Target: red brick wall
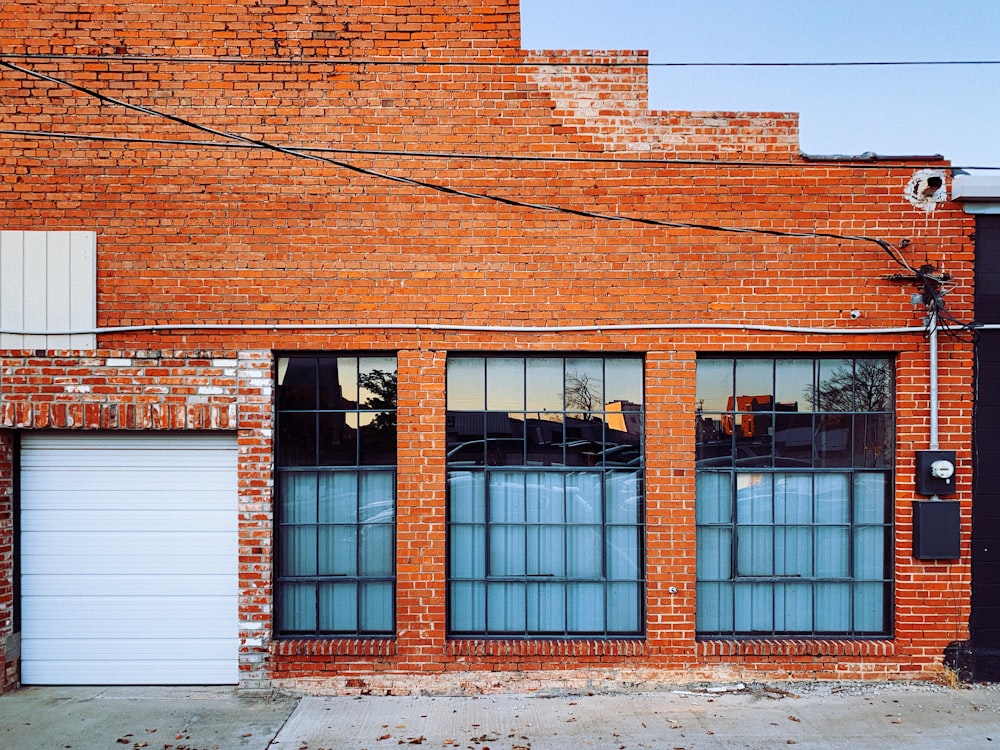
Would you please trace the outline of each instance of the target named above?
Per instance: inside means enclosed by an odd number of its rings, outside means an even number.
[[[0,429],[0,693],[17,687],[19,680],[19,635],[15,633],[14,610],[15,605],[14,566],[15,545],[14,534],[14,436],[12,432]]]
[[[247,687],[293,679],[339,690],[484,689],[516,685],[626,683],[747,670],[766,675],[892,677],[934,674],[946,643],[964,637],[968,615],[968,560],[946,565],[918,562],[909,555],[914,451],[928,446],[927,349],[919,333],[866,335],[865,329],[919,325],[922,311],[909,302],[914,287],[885,278],[901,270],[874,242],[814,236],[782,237],[605,220],[509,205],[510,200],[683,224],[912,240],[905,254],[914,263],[944,263],[957,284],[947,303],[959,318],[971,318],[972,224],[953,203],[926,214],[906,201],[902,190],[914,172],[938,162],[809,164],[797,155],[797,118],[781,113],[675,113],[646,111],[644,54],[623,53],[623,68],[586,67],[618,56],[560,52],[556,69],[518,51],[517,3],[345,2],[315,5],[200,4],[20,4],[0,17],[3,50],[78,55],[17,60],[29,68],[209,126],[286,146],[351,149],[352,153],[312,151],[360,168],[502,200],[456,195],[279,153],[205,145],[222,139],[12,71],[0,70],[0,112],[6,128],[145,140],[136,142],[0,135],[0,229],[90,229],[97,232],[99,326],[166,326],[100,334],[98,353],[17,352],[0,355],[0,429],[236,429],[240,443],[242,680]],[[449,351],[641,352],[647,359],[647,637],[643,643],[451,643],[444,638],[444,362]],[[885,352],[898,354],[895,635],[891,641],[694,642],[694,364],[698,352],[749,352]],[[398,637],[393,641],[271,641],[271,350],[398,351],[399,360]],[[944,337],[941,354],[941,447],[959,451],[958,499],[970,503],[971,347]],[[857,335],[755,330],[752,325],[856,328]],[[601,330],[443,330],[453,326],[594,326]],[[591,157],[603,161],[472,159],[470,155]],[[680,157],[714,163],[654,163]],[[248,61],[186,59],[240,55]],[[0,629],[7,584],[0,579]]]

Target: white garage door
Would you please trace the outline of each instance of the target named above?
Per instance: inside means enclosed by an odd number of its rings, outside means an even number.
[[[21,457],[21,523],[22,683],[32,684],[234,684],[238,678],[238,592],[236,440],[233,435],[68,434],[38,433],[23,435]]]

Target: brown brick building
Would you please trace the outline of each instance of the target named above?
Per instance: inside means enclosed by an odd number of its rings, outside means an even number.
[[[691,676],[902,678],[938,675],[947,646],[969,635],[973,344],[943,329],[933,350],[923,323],[929,307],[971,320],[974,219],[946,200],[948,165],[934,157],[806,158],[800,153],[793,114],[649,112],[644,52],[531,54],[520,50],[517,1],[375,0],[153,3],[8,3],[0,20],[0,638],[6,689],[21,683],[236,683],[348,691],[473,690],[663,683]],[[928,447],[954,452],[955,473],[930,489],[961,507],[914,542],[919,460]]]

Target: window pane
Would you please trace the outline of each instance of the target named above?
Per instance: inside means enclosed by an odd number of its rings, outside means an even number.
[[[567,575],[566,566],[566,529],[562,526],[527,526],[526,531],[526,549],[527,553],[526,568],[526,574],[530,576],[543,576],[562,577]]]
[[[819,360],[819,378],[816,410],[826,412],[850,412],[854,410],[854,390],[855,380],[853,364],[853,360]]]
[[[718,583],[698,582],[696,589],[697,602],[696,615],[696,628],[699,632],[712,633],[727,633],[735,630],[735,625],[733,609],[733,584],[727,583]]]
[[[697,574],[699,580],[725,580],[734,576],[731,566],[731,557],[733,533],[731,529],[723,527],[717,528],[708,527],[697,529]]]
[[[853,454],[852,415],[829,415],[816,417],[816,467],[848,467],[852,465]]]
[[[396,360],[392,357],[362,357],[359,361],[358,381],[361,389],[356,397],[359,407],[363,409],[390,411],[394,413],[397,405],[397,383]]]
[[[485,391],[485,359],[478,357],[450,357],[447,363],[447,409],[453,411],[480,411],[484,409],[486,404]]]
[[[845,527],[815,527],[814,531],[815,547],[815,575],[824,578],[846,578],[850,575],[849,542],[849,530]]]
[[[566,631],[566,593],[565,586],[561,584],[529,584],[527,588],[527,607],[528,611],[527,624],[528,630],[533,633],[551,633],[560,634]]]
[[[695,509],[695,515],[698,523],[731,523],[733,516],[733,482],[732,475],[728,473],[699,473],[696,480],[697,484],[698,503]]]
[[[816,585],[815,592],[816,603],[815,610],[815,632],[848,632],[851,627],[851,585],[846,583],[825,583]]]
[[[565,519],[565,502],[563,486],[564,480],[563,475],[541,472],[532,472],[527,475],[526,502],[526,513],[525,518],[528,523],[543,523],[547,524],[562,523]]]
[[[365,522],[393,523],[395,514],[395,493],[393,472],[387,471],[366,471],[361,474],[360,484],[361,488],[359,512],[359,520]]]
[[[571,526],[566,529],[566,575],[575,578],[599,578],[603,575],[602,562],[604,558],[602,546],[603,546],[602,530],[600,526]],[[630,547],[627,537],[621,540],[621,554],[632,557],[632,570],[634,579],[636,549]],[[616,576],[611,572],[609,563],[609,578],[629,579],[628,573],[624,572]],[[616,562],[623,570],[628,561]]]
[[[318,359],[318,408],[324,410],[341,410],[357,408],[357,357],[323,357]]]
[[[450,575],[455,578],[482,578],[486,576],[485,553],[485,546],[486,526],[453,525],[450,530],[449,559]]]
[[[641,588],[639,583],[608,583],[607,588],[607,628],[609,632],[626,634],[640,631],[642,627],[641,616]]]
[[[480,473],[464,472],[449,472],[448,479],[449,503],[450,520],[454,523],[485,523],[486,518],[485,509],[486,505],[485,492],[485,475]]]
[[[738,473],[736,477],[737,493],[737,522],[741,524],[752,524],[771,523],[773,519],[773,477],[769,474],[758,474]]]
[[[361,576],[390,577],[393,572],[393,527],[388,524],[378,524],[366,524],[361,527],[360,536],[361,541],[360,568],[359,572]]]
[[[526,503],[525,478],[523,474],[512,472],[492,472],[489,476],[489,518],[490,522],[509,523],[523,523],[526,519]]]
[[[884,359],[858,359],[855,366],[856,382],[856,410],[860,412],[890,412],[893,408],[893,393],[892,374],[890,362]]]
[[[773,402],[774,376],[774,361],[769,359],[748,359],[736,361],[735,395],[739,397],[758,398],[758,403]],[[726,410],[733,408],[727,404]],[[741,407],[736,407],[742,410],[750,411]]]
[[[867,468],[891,468],[894,438],[893,431],[894,420],[891,415],[883,414],[857,414],[855,418],[854,451],[854,462],[855,466]]]
[[[500,584],[491,584],[488,588],[488,626],[491,631],[501,632],[524,633],[527,627],[526,596],[526,588],[524,584],[518,583],[504,583]]]
[[[504,411],[523,411],[525,407],[524,386],[524,373],[525,361],[520,358],[500,358],[487,360],[486,375],[486,409]]]
[[[806,474],[776,474],[774,478],[774,515],[776,523],[801,524],[807,524],[813,522],[813,476]]]
[[[775,395],[776,411],[791,412],[807,412],[812,410],[813,380],[813,360],[793,359],[776,361],[775,372]]]
[[[318,477],[319,489],[319,523],[328,523],[352,524],[357,522],[357,507],[358,503],[357,490],[357,475],[353,472],[323,473]]]
[[[638,528],[631,526],[608,527],[607,532],[608,543],[607,556],[607,576],[609,580],[634,580],[641,577],[640,556],[640,534]],[[594,553],[589,553],[593,562],[589,575],[596,576],[600,575],[601,552],[598,545]],[[592,533],[593,544],[600,545],[599,529],[595,529]],[[578,548],[582,552],[586,548],[581,544]]]
[[[368,582],[360,585],[361,603],[361,620],[359,629],[363,632],[380,633],[386,633],[391,632],[393,625],[393,589],[392,584],[385,582]]]
[[[283,500],[280,504],[278,509],[279,523],[298,523],[302,524],[315,523],[317,519],[317,478],[315,473],[309,472],[296,472],[294,473],[281,473],[280,478],[280,489]]]
[[[638,411],[643,403],[643,364],[641,359],[616,359],[612,358],[605,361],[606,394],[606,403],[624,403],[622,411]]]
[[[775,575],[774,564],[774,529],[769,526],[738,526],[736,540],[738,553],[737,558],[737,576],[753,577]]]
[[[307,576],[316,574],[317,558],[317,535],[316,526],[290,526],[281,528],[279,538],[280,552],[280,566],[281,574],[285,576]]]
[[[333,526],[321,526],[318,530],[318,568],[316,572],[320,575],[348,575],[352,576],[357,574],[357,537],[358,533],[356,525],[337,525]]]
[[[869,524],[880,524],[886,522],[887,487],[888,483],[885,475],[880,473],[857,473],[854,478],[854,515],[856,523]]]
[[[567,411],[588,413],[595,411],[603,411],[604,403],[604,386],[602,360],[598,359],[566,359],[565,390],[565,402]]]
[[[836,474],[818,474],[814,476],[815,508],[814,507],[815,522],[821,524],[845,524],[849,522],[850,495],[849,490],[849,475],[842,473]]]
[[[854,592],[854,630],[861,632],[879,633],[886,631],[885,592],[884,584],[868,583],[861,583],[856,586]]]
[[[605,628],[605,594],[604,585],[600,583],[579,583],[568,585],[567,598],[568,629],[573,632],[582,634],[603,632]]]
[[[638,472],[618,472],[609,472],[606,476],[606,493],[608,506],[606,516],[608,523],[629,524],[640,524],[642,512],[641,504],[640,485],[641,478]],[[600,490],[600,486],[594,486],[592,490],[592,496],[596,505]]]
[[[809,414],[789,414],[779,413],[775,415],[774,436],[773,440],[775,459],[775,466],[779,468],[796,467],[807,468],[813,466],[813,453],[814,439],[813,416]]]
[[[775,630],[774,611],[774,589],[772,585],[767,583],[739,583],[734,585],[734,609],[736,630],[752,633],[770,633]]]
[[[565,493],[567,521],[571,523],[593,524],[600,523],[603,517],[601,486],[601,474],[594,472],[572,472],[565,475],[566,489]],[[616,518],[619,511],[617,506],[628,501],[628,489],[616,484],[615,490],[608,490],[609,503],[616,505]]]
[[[484,583],[470,582],[453,582],[449,588],[449,609],[451,629],[456,632],[468,633],[484,631],[486,626],[486,587]]]
[[[279,629],[283,632],[312,632],[316,630],[317,621],[316,616],[316,585],[312,583],[294,583],[284,582],[278,589],[277,616]]]
[[[320,412],[317,416],[319,424],[319,466],[357,466],[357,434],[358,418],[356,412]]]
[[[526,362],[527,369],[526,384],[526,409],[532,412],[553,413],[561,415],[563,408],[563,392],[564,388],[563,363],[562,358],[529,358]]]
[[[734,361],[730,359],[708,359],[698,361],[696,373],[696,401],[698,409],[709,412],[722,412],[730,409],[729,400],[734,394]]]
[[[320,621],[319,630],[325,632],[355,632],[358,626],[357,597],[355,584],[325,584],[319,587],[319,613]]]
[[[489,567],[488,574],[492,576],[522,576],[527,574],[526,547],[526,530],[524,526],[518,525],[510,525],[494,524],[489,527]]]
[[[317,403],[317,395],[316,391],[317,377],[316,373],[317,363],[316,359],[308,357],[296,358],[280,357],[278,361],[278,371],[277,408],[282,411],[291,410],[315,410]]]
[[[367,412],[360,415],[361,424],[359,439],[359,465],[391,465],[395,463],[397,446],[396,423],[395,412]]]
[[[316,441],[317,435],[316,414],[312,412],[291,412],[280,414],[278,418],[279,429],[277,459],[278,465],[286,467],[303,466],[317,466]]]
[[[813,616],[813,593],[812,588],[809,584],[790,583],[776,585],[774,602],[775,612],[775,627],[776,631],[793,632],[807,632],[812,630]]]

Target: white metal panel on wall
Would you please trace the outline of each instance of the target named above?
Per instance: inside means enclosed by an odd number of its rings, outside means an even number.
[[[21,664],[23,684],[235,684],[238,680],[238,516],[235,436],[228,434],[25,433],[21,443]]]
[[[25,335],[1,331],[87,330],[96,326],[96,234],[91,231],[11,231],[0,231],[0,349],[77,349],[90,350],[96,348],[96,334],[57,335]]]

